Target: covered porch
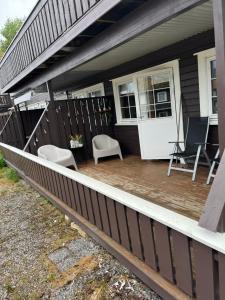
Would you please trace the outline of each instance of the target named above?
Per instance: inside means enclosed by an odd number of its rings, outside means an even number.
[[[199,220],[211,186],[205,184],[208,174],[208,168],[200,166],[197,173],[197,180],[192,183],[191,175],[187,173],[174,171],[170,177],[167,177],[168,161],[153,161],[141,160],[140,156],[130,155],[125,157],[123,161],[113,157],[107,159],[101,160],[99,164],[95,165],[93,161],[90,160],[84,163],[80,164],[80,172],[88,176],[139,197],[193,219]]]

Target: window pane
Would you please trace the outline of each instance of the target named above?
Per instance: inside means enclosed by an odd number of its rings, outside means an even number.
[[[156,103],[162,103],[169,102],[171,101],[170,96],[170,89],[161,89],[163,90],[159,90],[155,91],[155,95]]]
[[[129,105],[131,106],[135,106],[135,96],[134,95],[130,95],[129,98]]]
[[[217,97],[213,98],[212,99],[212,112],[213,114],[217,114],[218,112]]]
[[[136,118],[137,116],[136,111],[136,107],[132,107],[131,106],[130,111],[131,118]]]
[[[124,118],[129,119],[130,117],[130,115],[129,108],[121,108],[122,118]]]
[[[153,76],[154,88],[155,89],[168,88],[170,87],[169,78],[169,74],[165,73],[167,74],[163,74],[155,75]]]
[[[212,78],[216,78],[216,60],[214,60],[210,62],[211,68],[211,76]]]
[[[212,82],[212,96],[217,96],[217,88],[216,79],[213,79]]]
[[[124,96],[120,97],[121,108],[122,107],[129,107],[128,98],[128,96]]]
[[[131,81],[130,83],[126,83],[119,86],[119,94],[122,95],[132,93],[134,93],[134,89],[133,84]]]
[[[121,115],[123,119],[127,119],[136,118],[137,116],[136,109],[136,105],[134,91],[134,87],[133,82],[129,82],[118,86],[120,98],[121,114]]]

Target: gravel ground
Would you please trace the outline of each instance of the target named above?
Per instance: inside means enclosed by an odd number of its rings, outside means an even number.
[[[121,299],[145,299],[160,300],[158,296],[144,285],[133,275],[106,251],[97,244],[76,226],[71,227],[62,214],[47,201],[21,180],[16,184],[6,180],[0,175],[0,299],[11,299],[15,300],[32,299],[72,300],[77,299],[86,300]]]

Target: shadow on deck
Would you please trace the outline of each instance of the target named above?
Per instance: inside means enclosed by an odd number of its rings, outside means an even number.
[[[146,161],[142,160],[137,156],[128,156],[122,161],[116,158],[112,158],[103,160],[96,166],[93,161],[89,161],[80,165],[80,171],[86,175],[130,193],[167,208],[193,219],[199,219],[210,189],[210,186],[205,185],[208,173],[208,168],[204,167],[199,167],[196,181],[192,182],[190,174],[173,171],[170,177],[167,176],[168,161]]]

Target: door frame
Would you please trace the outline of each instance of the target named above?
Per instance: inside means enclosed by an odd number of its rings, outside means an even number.
[[[179,125],[178,140],[183,141],[184,139],[183,120],[183,116],[181,96],[180,74],[179,69],[179,60],[177,59],[154,67],[152,68],[147,69],[137,73],[135,77],[136,94],[135,96],[137,97],[139,104],[139,112],[140,110],[140,103],[138,89],[138,78],[145,76],[149,76],[152,75],[169,70],[172,74],[172,78],[170,79],[171,89],[171,101],[173,101],[173,103],[171,103],[172,112],[175,116],[175,120],[177,125],[179,121]],[[141,122],[144,122],[140,115],[140,117],[136,120],[138,120],[138,128],[139,140],[141,152],[142,154],[142,145],[143,143],[139,128]],[[152,119],[152,122],[157,121],[157,117],[156,119]]]

